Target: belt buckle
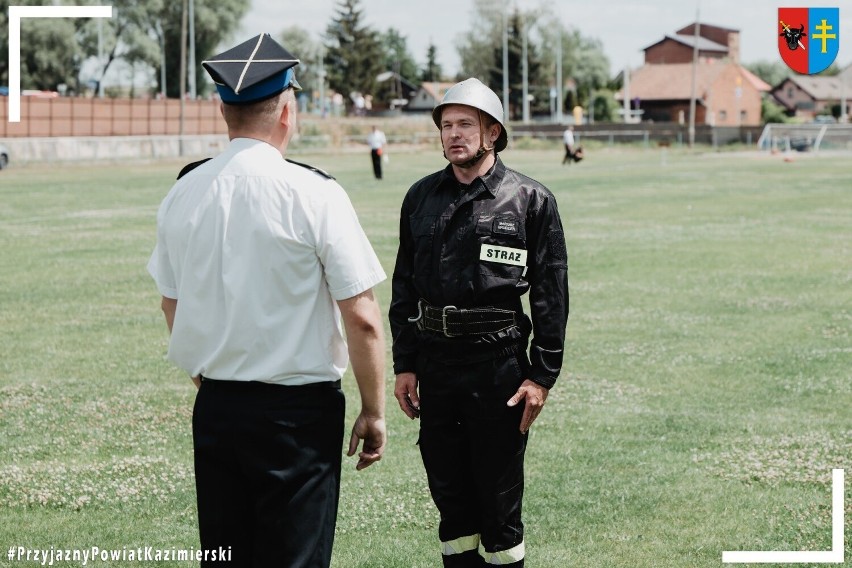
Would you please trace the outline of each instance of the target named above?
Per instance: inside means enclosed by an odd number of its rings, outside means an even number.
[[[442,313],[442,324],[443,334],[447,337],[453,337],[459,334],[453,335],[448,331],[447,316],[447,311],[451,309],[456,310],[456,306],[453,305],[443,306],[441,313]]]

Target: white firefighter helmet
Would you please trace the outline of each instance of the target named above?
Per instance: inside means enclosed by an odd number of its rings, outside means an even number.
[[[488,87],[476,78],[469,78],[454,85],[446,92],[440,104],[435,107],[432,112],[433,120],[440,130],[441,117],[443,108],[448,105],[466,105],[477,109],[487,114],[500,124],[501,131],[494,145],[495,152],[499,152],[507,147],[507,134],[503,119],[504,114],[502,105],[497,95]]]

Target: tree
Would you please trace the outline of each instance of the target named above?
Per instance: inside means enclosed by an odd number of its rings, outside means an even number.
[[[303,90],[310,95],[315,90],[319,90],[319,83],[320,61],[322,57],[322,44],[314,40],[304,28],[294,25],[283,30],[279,35],[279,39],[284,47],[300,60],[300,64],[295,69],[296,76]]]
[[[408,50],[406,37],[401,35],[399,31],[394,28],[389,28],[385,33],[381,35],[381,39],[385,55],[384,60],[384,66],[385,70],[395,71],[404,78],[410,81],[416,80],[419,74],[417,65],[414,59]]]
[[[165,55],[168,96],[177,96],[179,92],[180,35],[182,3],[163,0],[112,0],[113,17],[107,20],[84,18],[51,18],[23,20],[22,25],[22,87],[55,89],[57,81],[76,86],[83,62],[97,54],[99,31],[105,58],[94,79],[99,81],[114,62],[122,61],[132,66],[139,64],[159,68]],[[204,58],[213,55],[215,50],[236,28],[249,7],[251,0],[195,0],[196,80],[202,93],[209,88],[200,64]],[[7,17],[9,0],[0,0],[0,56],[0,82],[8,82],[8,26]],[[62,4],[71,5],[98,4],[97,0],[64,0]],[[15,0],[14,5],[43,5],[41,0]],[[57,74],[56,67],[61,67],[62,73]],[[160,49],[163,42],[166,50]]]
[[[544,10],[539,17],[539,29],[542,36],[542,63],[547,72],[550,85],[556,85],[556,48],[561,42],[562,52],[562,78],[566,83],[572,79],[577,89],[568,105],[569,93],[563,88],[562,110],[570,113],[575,103],[588,108],[596,90],[615,87],[611,84],[610,65],[599,39],[583,36],[577,29],[567,29],[550,11]]]
[[[617,117],[618,105],[613,92],[608,89],[601,89],[596,91],[592,94],[590,108],[595,122],[611,122]]]
[[[85,55],[78,44],[80,28],[84,19],[51,18],[21,19],[21,42],[20,49],[21,61],[20,76],[22,89],[56,90],[59,84],[66,84],[72,91],[77,88],[79,70]],[[9,78],[8,61],[9,57],[8,12],[10,4],[17,6],[32,6],[45,4],[37,0],[0,0],[0,85],[8,85]]]
[[[764,124],[771,123],[783,123],[790,122],[782,107],[771,100],[768,96],[764,96],[761,100],[761,118]]]
[[[196,63],[195,69],[187,72],[194,72],[199,93],[207,93],[212,87],[208,81],[208,76],[200,65],[203,60],[216,54],[219,46],[226,41],[230,40],[240,21],[250,7],[250,0],[195,0],[194,8],[195,16],[195,41]],[[166,48],[165,55],[167,82],[167,95],[171,97],[179,96],[180,88],[179,73],[182,2],[164,2],[161,11],[150,14],[148,19],[151,24],[158,20],[163,31]],[[132,0],[143,6],[149,0]]]
[[[21,46],[21,85],[23,89],[56,90],[61,83],[76,88],[76,72],[79,68],[80,52],[76,43],[74,23],[66,19],[48,18],[23,20],[21,26],[21,36],[27,38],[28,47]],[[38,49],[33,48],[36,44]]]
[[[80,46],[88,56],[98,54],[99,42],[105,58],[98,66],[94,80],[96,85],[100,83],[111,66],[118,61],[122,61],[132,66],[139,64],[158,69],[161,58],[161,52],[157,36],[153,33],[151,17],[163,8],[163,0],[149,0],[145,2],[138,0],[112,0],[113,16],[109,20],[99,19],[83,19],[80,36]]]
[[[778,85],[793,74],[792,69],[782,62],[778,61],[774,62],[763,61],[759,61],[751,64],[744,65],[748,70],[773,87]]]
[[[576,85],[577,103],[588,107],[591,94],[596,90],[610,86],[609,64],[599,40],[585,37],[579,31],[567,29],[547,5],[543,4],[538,9],[521,12],[530,33],[529,45],[533,45],[540,72],[536,81],[530,80],[529,91],[535,98],[534,112],[541,112],[549,100],[550,88],[556,85],[556,49],[561,35],[562,55],[562,80],[567,84],[571,79]],[[476,22],[476,29],[466,35],[464,41],[457,46],[462,64],[461,78],[473,76],[487,83],[494,64],[496,51],[500,53],[502,69],[502,12],[495,10],[493,0],[474,0],[474,14],[472,21]],[[569,91],[563,89],[565,97],[562,102],[564,110]],[[496,91],[502,94],[502,83]],[[510,61],[513,48],[510,41]],[[510,69],[510,79],[514,76]]]
[[[392,108],[395,99],[407,99],[411,96],[400,79],[410,82],[416,80],[419,74],[417,65],[410,53],[407,46],[407,40],[395,28],[389,28],[386,32],[379,35],[384,53],[383,71],[379,76],[375,93],[375,101],[382,105],[386,104]]]
[[[508,58],[510,118],[515,119],[521,118],[523,106],[523,35],[524,31],[521,13],[516,10],[512,17],[508,20]],[[493,50],[493,63],[489,73],[489,85],[496,93],[501,93],[503,89],[503,49],[501,41],[500,47]],[[540,85],[539,69],[540,65],[535,44],[527,39],[527,67],[528,85]],[[547,98],[537,97],[531,92],[539,104],[547,105]]]
[[[344,95],[356,92],[366,95],[374,93],[376,89],[376,76],[383,71],[384,58],[378,34],[365,25],[361,24],[362,13],[358,6],[359,0],[342,0],[336,8],[336,16],[327,27],[326,38],[326,53],[324,61],[330,88]]]
[[[457,48],[461,63],[461,71],[456,78],[460,80],[469,77],[474,77],[486,83],[493,65],[493,50],[502,44],[502,28],[503,24],[501,12],[494,9],[494,2],[490,0],[474,0],[473,14],[471,21],[475,22],[475,30],[467,34],[461,43],[457,44]]]
[[[431,41],[427,50],[426,64],[424,67],[420,76],[421,82],[436,82],[441,81],[443,74],[441,66],[436,60],[437,54],[437,48]]]

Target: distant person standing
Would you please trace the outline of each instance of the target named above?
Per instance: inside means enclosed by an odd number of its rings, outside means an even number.
[[[563,141],[565,150],[565,154],[562,162],[563,166],[566,162],[570,164],[574,158],[574,152],[575,140],[573,132],[573,126],[568,126],[563,133]]]
[[[384,148],[387,143],[385,135],[379,128],[373,125],[371,133],[367,136],[367,141],[371,149],[371,155],[374,175],[376,179],[382,179],[382,160],[384,152]]]

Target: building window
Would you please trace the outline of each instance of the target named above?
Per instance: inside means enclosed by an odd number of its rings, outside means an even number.
[[[740,112],[740,121],[741,123],[745,123],[747,119],[747,111],[743,110],[742,110]]]
[[[792,98],[794,95],[793,87],[792,86],[788,86],[787,91],[787,96],[788,98]]]
[[[720,110],[719,113],[719,117],[720,121],[725,121],[727,117],[727,113],[726,110]]]

